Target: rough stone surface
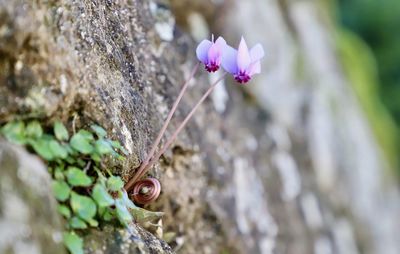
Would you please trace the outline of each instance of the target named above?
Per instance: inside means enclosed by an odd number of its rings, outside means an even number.
[[[51,193],[51,180],[43,163],[36,157],[29,154],[21,148],[11,145],[0,138],[0,163],[1,167],[0,174],[0,253],[20,254],[27,253],[37,254],[42,253],[52,253],[56,254],[65,252],[62,246],[62,233],[60,220],[56,211],[56,203],[55,199]]]
[[[72,119],[78,128],[94,121],[103,126],[122,142],[130,154],[126,164],[113,170],[127,179],[144,158],[181,85],[195,63],[194,53],[195,43],[191,36],[174,24],[182,25],[196,38],[210,30],[222,32],[229,41],[238,41],[239,35],[244,33],[250,45],[260,40],[267,52],[262,74],[243,89],[228,78],[203,105],[173,146],[150,173],[160,179],[163,189],[161,197],[147,209],[166,212],[161,224],[162,230],[149,226],[149,230],[166,239],[176,253],[288,253],[292,254],[327,253],[398,253],[400,198],[394,183],[385,177],[383,168],[387,167],[364,114],[349,86],[336,53],[330,25],[323,17],[319,1],[264,1],[172,1],[148,0],[84,1],[72,0],[46,1],[0,0],[0,123],[18,117],[38,117],[46,121],[59,117],[71,128]],[[91,231],[85,236],[86,250],[90,253],[171,253],[169,246],[134,224],[130,230],[108,227]],[[165,136],[170,135],[213,78],[201,73],[194,79]]]

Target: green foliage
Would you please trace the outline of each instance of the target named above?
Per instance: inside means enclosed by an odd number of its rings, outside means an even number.
[[[87,187],[91,185],[92,184],[92,180],[91,179],[86,173],[79,169],[75,167],[69,166],[65,174],[68,180],[68,183],[72,186],[78,186]]]
[[[57,139],[61,141],[65,141],[68,140],[69,136],[68,132],[64,125],[59,121],[56,121],[54,124],[54,133]]]
[[[71,190],[68,184],[64,181],[53,181],[53,191],[56,198],[58,200],[62,202],[67,200],[69,198]]]
[[[60,121],[55,122],[52,129],[53,133],[44,133],[43,129],[48,130],[42,127],[37,120],[26,123],[18,121],[8,123],[0,129],[0,133],[8,140],[13,143],[26,145],[34,151],[48,163],[48,168],[53,178],[52,186],[55,197],[59,201],[58,211],[66,220],[65,228],[69,231],[64,234],[64,242],[69,251],[74,254],[83,253],[83,242],[78,233],[89,227],[97,227],[99,223],[114,220],[119,221],[121,225],[126,225],[135,218],[142,220],[148,218],[161,215],[157,213],[152,213],[135,206],[123,189],[124,183],[120,177],[112,175],[105,176],[102,172],[110,172],[104,165],[105,160],[123,160],[126,152],[119,142],[106,139],[107,134],[105,130],[97,125],[92,125],[91,130],[95,133],[83,129],[78,131],[70,137],[68,131]]]
[[[83,254],[83,240],[77,235],[73,232],[67,232],[69,233],[64,233],[63,238],[65,244],[69,251],[73,254]]]
[[[400,0],[338,0],[337,10],[338,17],[342,25],[347,29],[352,32],[352,36],[348,31],[345,35],[347,50],[346,54],[352,54],[354,58],[346,67],[348,72],[359,82],[360,90],[364,90],[364,94],[368,93],[373,94],[373,100],[367,103],[372,104],[376,104],[374,109],[370,108],[370,112],[377,114],[372,123],[381,140],[386,136],[384,142],[385,150],[388,145],[396,148],[394,151],[389,151],[390,155],[392,161],[397,159],[400,147],[400,78],[400,33],[398,32],[400,25]],[[378,126],[381,118],[390,119],[382,126]],[[388,123],[392,117],[396,125]],[[400,163],[397,164],[398,173],[400,174]],[[359,51],[360,43],[362,51],[369,51],[365,53]],[[361,38],[365,44],[360,41],[355,35]],[[389,110],[390,115],[388,115],[385,109]],[[364,97],[364,102],[370,98]],[[371,62],[373,62],[373,67],[371,70]],[[374,86],[369,86],[372,82]],[[392,125],[387,128],[387,124]],[[398,129],[393,131],[393,127]],[[392,136],[393,133],[398,136]]]
[[[84,154],[90,154],[94,149],[95,148],[91,145],[91,141],[93,141],[93,136],[89,133],[83,130],[80,130],[80,131],[72,136],[70,143],[71,146],[79,152],[83,153]]]

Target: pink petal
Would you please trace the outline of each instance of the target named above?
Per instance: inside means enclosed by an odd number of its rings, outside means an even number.
[[[259,74],[261,71],[261,66],[260,61],[255,61],[257,62],[252,63],[248,69],[247,71],[251,77],[252,76],[255,74]]]
[[[242,36],[238,49],[237,61],[237,65],[239,68],[239,70],[246,70],[249,66],[251,62],[250,54],[246,43],[243,37]]]
[[[263,48],[261,44],[256,44],[250,51],[251,62],[253,63],[260,60],[260,59],[264,57],[264,52]]]
[[[203,40],[198,46],[196,49],[196,53],[198,60],[206,64],[208,61],[208,52],[210,48],[213,44],[211,41],[207,40]]]
[[[226,44],[225,40],[221,37],[219,37],[216,42],[212,45],[208,51],[208,60],[214,62],[218,64],[220,64],[220,59],[225,46],[226,46]]]
[[[238,72],[237,60],[237,56],[238,54],[237,50],[227,45],[226,45],[222,55],[221,64],[224,69],[228,72],[232,74],[234,74]]]

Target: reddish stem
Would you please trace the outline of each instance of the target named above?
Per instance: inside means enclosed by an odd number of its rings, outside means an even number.
[[[140,178],[139,175],[142,175],[142,171],[143,171],[154,154],[156,149],[160,142],[162,137],[163,136],[170,121],[177,108],[178,105],[184,93],[188,86],[189,82],[193,77],[197,71],[200,65],[199,61],[195,66],[186,82],[184,83],[180,92],[177,98],[174,103],[172,108],[169,113],[165,122],[152,146],[152,147],[145,160],[143,161],[135,175],[132,177],[124,187],[127,192],[131,189],[134,183]]]
[[[143,169],[140,174],[137,175],[137,179],[140,179],[151,167],[164,153],[175,140],[177,136],[185,126],[187,123],[191,118],[200,105],[208,96],[213,90],[220,81],[224,78],[227,73],[225,72],[223,75],[212,84],[201,98],[186,117],[169,139],[163,147]]]

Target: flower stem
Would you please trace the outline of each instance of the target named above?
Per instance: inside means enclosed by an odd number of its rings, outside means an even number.
[[[140,179],[151,167],[165,152],[169,147],[175,140],[177,136],[185,126],[187,123],[191,118],[200,105],[208,96],[213,90],[220,81],[224,78],[227,73],[226,72],[212,84],[201,98],[197,103],[192,109],[190,113],[188,114],[184,120],[179,126],[168,140],[161,150],[158,152],[144,168],[141,173],[137,175],[137,179]]]
[[[142,172],[147,165],[150,160],[153,156],[157,147],[159,144],[173,115],[175,112],[179,103],[182,98],[184,93],[187,88],[190,81],[196,73],[200,65],[200,62],[198,62],[193,69],[189,77],[183,85],[181,90],[177,98],[174,103],[172,108],[169,113],[166,120],[165,120],[164,124],[159,133],[156,139],[152,145],[152,147],[145,160],[143,161],[135,175],[131,178],[125,186],[125,190],[129,191],[132,187],[135,182],[140,178],[139,175],[142,175]]]

